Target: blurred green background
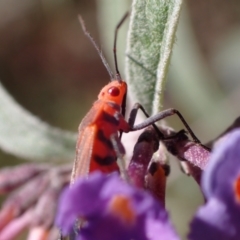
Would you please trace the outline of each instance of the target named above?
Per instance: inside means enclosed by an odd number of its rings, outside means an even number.
[[[113,63],[112,56],[112,40],[114,28],[126,9],[130,9],[130,1],[125,0],[69,1],[44,0],[40,1],[25,0],[20,2],[3,0],[0,3],[0,78],[3,84],[12,96],[24,107],[41,119],[57,127],[76,132],[82,118],[91,106],[101,88],[109,81],[109,77],[98,55],[87,38],[83,34],[77,18],[77,14],[82,14],[88,29],[94,38],[103,48],[110,63]],[[240,1],[229,0],[189,1],[184,4],[173,55],[170,67],[170,72],[165,94],[164,109],[171,107],[178,109],[186,119],[198,137],[204,142],[211,140],[223,131],[239,115],[240,91]],[[197,186],[192,179],[185,176],[181,173],[175,161],[171,161],[173,168],[171,176],[169,180],[167,206],[181,236],[185,236],[187,231],[187,223],[196,209],[203,201]],[[119,32],[118,47],[120,67],[123,76],[124,48],[126,42],[124,29]],[[1,165],[12,165],[18,163],[20,159],[1,152]],[[182,129],[182,125],[174,116],[167,120],[169,124],[177,130]]]

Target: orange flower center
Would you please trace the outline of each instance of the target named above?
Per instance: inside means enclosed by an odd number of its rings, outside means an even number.
[[[240,203],[240,176],[238,176],[234,184],[235,195],[238,202]]]
[[[121,218],[123,222],[132,223],[135,221],[135,213],[131,207],[130,199],[125,196],[121,195],[115,195],[111,200],[109,204],[109,209],[113,215],[118,216],[116,217]]]

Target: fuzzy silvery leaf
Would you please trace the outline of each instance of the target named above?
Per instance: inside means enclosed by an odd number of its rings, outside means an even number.
[[[150,0],[146,1],[140,0],[133,0],[132,11],[130,22],[130,27],[128,35],[127,50],[126,77],[129,84],[130,92],[134,94],[136,99],[146,108],[148,112],[154,114],[160,110],[169,62],[175,38],[176,29],[179,18],[182,2],[181,0]]]
[[[66,159],[73,159],[75,151],[76,134],[58,129],[59,128],[52,127],[31,114],[23,108],[9,95],[0,83],[0,147],[1,149],[18,157],[35,160],[44,160],[57,159],[61,160]]]

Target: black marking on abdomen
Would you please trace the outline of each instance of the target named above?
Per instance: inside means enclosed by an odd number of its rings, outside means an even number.
[[[97,139],[109,148],[111,149],[113,148],[111,140],[107,138],[104,134],[103,130],[99,129],[97,133]]]
[[[112,163],[116,162],[116,157],[112,156],[101,157],[97,155],[94,155],[93,157],[96,162],[100,165],[105,166],[111,165]]]
[[[108,123],[110,123],[116,126],[120,125],[119,124],[119,121],[116,117],[111,115],[104,111],[102,113],[102,119]]]

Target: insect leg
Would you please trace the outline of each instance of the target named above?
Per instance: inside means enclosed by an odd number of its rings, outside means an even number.
[[[134,123],[135,123],[136,118],[138,110],[141,109],[145,116],[148,118],[150,117],[148,113],[145,110],[141,104],[137,103],[135,103],[130,113],[129,120],[128,118],[128,123],[132,130],[132,131],[139,130],[141,129],[135,129]],[[154,123],[155,122],[151,123],[147,126],[152,125],[155,130],[157,133],[160,140],[163,140],[165,138],[164,135]]]
[[[120,138],[116,135],[118,134],[114,134],[110,136],[111,143],[112,141],[113,148],[116,154],[119,161],[117,162],[120,169],[120,173],[121,173],[123,178],[128,182],[129,182],[129,178],[127,172],[126,173],[125,159],[124,161],[125,150],[123,145],[119,139]]]
[[[165,110],[162,111],[153,116],[149,117],[142,105],[141,106],[138,102],[137,104],[135,104],[130,114],[129,120],[129,124],[131,127],[132,128],[131,131],[134,131],[142,129],[156,122],[165,118],[173,115],[176,114],[182,122],[183,124],[186,128],[193,139],[196,143],[201,143],[200,141],[193,132],[190,127],[185,120],[181,114],[178,110],[172,108]],[[134,124],[136,117],[138,109],[141,109],[147,118],[144,122],[141,123],[134,126]]]

